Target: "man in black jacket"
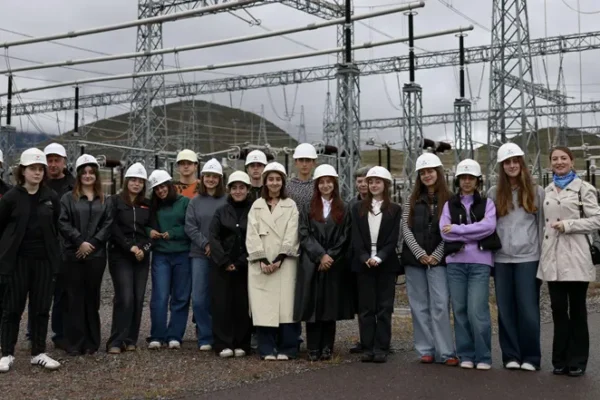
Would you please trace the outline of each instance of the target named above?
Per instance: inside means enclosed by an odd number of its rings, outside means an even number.
[[[12,187],[8,184],[0,177],[0,200],[4,194]],[[0,282],[0,319],[2,315],[2,300],[4,295],[4,291],[3,284],[4,283]],[[4,164],[3,153],[1,149],[0,150],[0,169],[4,169]]]

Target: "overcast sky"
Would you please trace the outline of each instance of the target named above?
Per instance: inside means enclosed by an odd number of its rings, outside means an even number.
[[[0,17],[0,42],[16,40],[22,37],[4,30],[39,36],[107,25],[137,19],[137,0],[4,0]],[[322,135],[322,123],[327,90],[335,94],[335,81],[281,87],[200,97],[198,98],[259,113],[261,103],[265,108],[265,117],[293,135],[297,135],[301,105],[305,110],[308,140],[319,140]],[[290,54],[335,47],[336,35],[335,28],[327,28],[317,31],[291,35],[295,43],[280,37],[259,41],[182,53],[177,61],[172,54],[165,56],[165,65],[194,66]],[[208,16],[164,24],[164,48],[264,32],[260,27],[252,26],[229,13]],[[449,5],[488,28],[491,24],[492,0],[428,0],[415,19],[416,34],[470,25],[469,21],[445,5]],[[582,14],[578,23],[578,14],[566,6],[562,0],[528,0],[531,38],[598,30],[598,14]],[[401,116],[399,86],[408,81],[408,73],[361,77],[361,119]],[[416,80],[423,86],[424,114],[452,112],[454,99],[458,96],[458,67],[417,71]],[[600,98],[600,79],[596,73],[600,55],[597,50],[581,53],[581,76],[579,53],[566,54],[564,61],[567,93],[575,101]],[[83,65],[78,67],[90,72],[80,72],[59,68],[20,73],[16,79],[17,88],[48,85],[52,81],[61,81],[100,76],[96,71],[107,75],[133,72],[133,60],[123,60],[109,63]],[[336,60],[331,55],[256,66],[167,76],[169,82],[215,79],[227,76],[329,64]],[[47,62],[98,56],[89,51],[79,50],[48,43],[11,48],[8,54],[11,68],[30,64],[16,58]],[[136,38],[135,28],[62,41],[92,51],[114,54],[134,51]],[[287,6],[273,4],[250,9],[251,15],[262,22],[262,27],[274,30],[303,25],[319,19]],[[384,34],[393,37],[407,37],[407,18],[400,14],[365,21],[356,25],[355,43],[388,39]],[[53,133],[72,129],[72,114],[67,112],[14,119],[13,125],[31,131],[42,130]],[[470,85],[467,94],[477,98],[474,109],[487,109],[489,65],[480,65],[469,66]],[[409,54],[404,43],[355,52],[359,60]],[[416,45],[429,51],[457,48],[458,39],[451,35],[420,41]],[[23,94],[23,102],[74,95],[72,87]],[[379,8],[404,3],[397,0],[354,0],[356,13],[362,13]],[[86,122],[122,113],[129,110],[129,105],[85,110]],[[131,88],[131,81],[122,80],[102,83],[82,88],[82,94]],[[477,27],[466,39],[467,46],[490,44],[491,36],[487,30]],[[431,126],[425,129],[425,136],[452,141],[453,126]],[[401,137],[398,128],[377,132],[363,132],[362,142],[372,135],[380,141],[399,141]],[[559,63],[558,55],[547,59],[548,78],[551,87],[555,88]],[[569,117],[570,126],[597,125],[595,116],[588,114],[581,121],[579,115]],[[543,60],[537,57],[534,61],[534,80],[546,84]],[[600,11],[598,0],[579,0],[582,12]],[[476,140],[485,141],[486,123],[475,124]],[[0,92],[5,92],[7,77],[0,77]],[[7,66],[7,60],[4,52],[0,56],[1,69]],[[578,0],[563,0],[576,9]],[[239,10],[236,15],[246,19],[251,17]],[[541,127],[550,124],[546,119],[540,119]],[[583,85],[583,94],[580,90],[580,78]]]

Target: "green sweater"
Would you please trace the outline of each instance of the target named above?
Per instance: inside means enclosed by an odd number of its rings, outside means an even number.
[[[161,233],[168,232],[169,236],[169,240],[161,239],[153,241],[153,250],[163,253],[167,253],[190,252],[190,240],[184,230],[186,213],[189,202],[188,198],[178,194],[175,202],[171,205],[163,205],[157,210],[156,217],[156,226]]]

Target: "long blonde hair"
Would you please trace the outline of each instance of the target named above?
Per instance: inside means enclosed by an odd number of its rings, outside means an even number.
[[[520,166],[520,172],[517,178],[517,182],[519,190],[518,195],[518,205],[524,209],[528,213],[533,213],[537,212],[537,208],[535,204],[535,186],[530,172],[526,165],[523,157],[518,155],[517,159]],[[512,189],[509,178],[503,168],[499,168],[496,202],[496,209],[498,218],[508,215],[513,208]]]

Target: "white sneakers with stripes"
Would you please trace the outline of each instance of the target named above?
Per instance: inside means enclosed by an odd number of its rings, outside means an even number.
[[[31,365],[38,365],[49,370],[54,370],[58,369],[61,365],[59,362],[53,359],[46,354],[43,353],[31,358]],[[4,373],[9,372],[15,360],[14,356],[11,355],[0,358],[0,373]]]

